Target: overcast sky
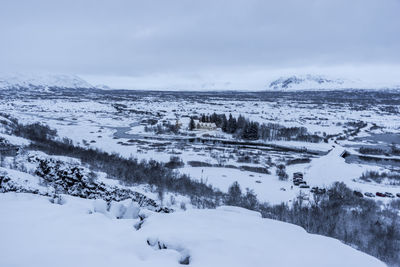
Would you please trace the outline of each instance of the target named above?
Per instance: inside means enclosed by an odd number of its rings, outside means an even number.
[[[83,0],[0,0],[0,71],[44,71],[77,74],[82,76],[111,82],[115,86],[129,86],[132,81],[138,82],[141,76],[149,84],[153,78],[156,86],[169,82],[178,76],[186,80],[216,79],[223,80],[232,76],[239,80],[241,74],[248,79],[255,73],[273,73],[277,70],[310,69],[376,69],[383,73],[399,71],[400,61],[400,0],[281,0],[277,1],[233,0],[228,1],[208,0],[195,1],[185,0],[136,1],[132,0],[87,1]]]

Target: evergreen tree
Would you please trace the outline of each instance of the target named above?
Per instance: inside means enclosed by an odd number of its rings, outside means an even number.
[[[229,205],[240,206],[240,205],[242,202],[242,192],[240,186],[236,180],[229,188],[228,190],[228,194],[226,203]]]
[[[242,139],[250,139],[248,138],[249,136],[249,123],[247,122],[245,122],[242,127],[238,128],[241,130],[241,135],[240,135]]]
[[[222,117],[222,119],[221,128],[223,132],[227,132],[228,127],[228,123],[225,113]]]
[[[279,178],[279,180],[287,180],[288,178],[288,174],[286,172],[286,166],[283,164],[278,164],[276,170],[276,174]]]
[[[248,188],[246,188],[246,194],[244,197],[242,205],[244,208],[252,210],[256,210],[256,209],[258,206],[258,202],[256,194],[253,192],[255,191]]]
[[[215,123],[217,126],[218,116],[215,112],[210,116],[210,122]]]
[[[189,129],[191,131],[193,131],[196,127],[193,117],[190,118]]]
[[[248,128],[249,135],[249,139],[254,140],[258,140],[259,138],[259,127],[257,122],[250,122],[249,129]]]
[[[237,128],[237,125],[236,118],[233,117],[232,114],[229,114],[229,117],[227,131],[230,133],[235,133]]]
[[[245,128],[246,123],[246,119],[241,115],[240,114],[237,120],[237,129],[241,129]]]
[[[259,123],[255,122],[246,121],[243,128],[242,129],[241,135],[242,139],[251,140],[258,140],[259,136],[258,128],[258,124]]]

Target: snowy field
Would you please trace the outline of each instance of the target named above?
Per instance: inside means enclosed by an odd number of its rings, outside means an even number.
[[[346,161],[339,156],[346,150],[356,157],[360,155],[357,150],[360,146],[371,145],[368,138],[388,134],[397,135],[400,131],[400,121],[397,94],[390,92],[377,94],[373,92],[363,93],[338,92],[276,93],[170,93],[148,92],[106,92],[95,94],[70,95],[66,94],[56,95],[49,93],[48,97],[39,97],[29,94],[22,98],[5,95],[0,102],[1,110],[17,118],[24,123],[41,122],[57,130],[58,135],[72,140],[74,144],[119,154],[127,158],[132,157],[142,160],[154,159],[163,162],[168,162],[172,156],[180,157],[185,167],[177,169],[178,172],[187,174],[196,180],[202,180],[225,192],[234,181],[238,181],[243,189],[248,188],[254,190],[260,200],[276,203],[291,201],[301,190],[308,195],[310,190],[292,186],[291,178],[294,172],[302,172],[309,186],[325,187],[336,181],[343,181],[353,189],[364,193],[389,192],[393,194],[400,193],[400,186],[370,183],[357,179],[366,171],[388,172],[391,168],[400,169],[400,159],[396,156],[388,157],[397,160],[396,165],[392,166],[364,160]],[[213,113],[240,116],[261,123],[278,123],[287,127],[305,127],[309,133],[319,136],[333,136],[326,142],[316,143],[284,140],[260,141],[256,145],[224,144],[226,140],[236,140],[231,136],[218,129],[188,131],[189,117]],[[179,124],[179,133],[157,133],[144,130],[156,123]],[[285,164],[289,177],[289,181],[280,181],[275,173],[277,164]],[[249,167],[267,168],[267,173],[249,171]],[[360,122],[366,125],[353,135],[355,129],[352,125]],[[308,163],[287,164],[288,161],[306,159]],[[389,147],[392,142],[388,142],[373,145]],[[240,159],[247,156],[251,159],[245,162]],[[381,104],[376,105],[376,97]],[[382,155],[380,159],[389,158]]]
[[[23,97],[11,95],[4,91],[0,100],[0,143],[4,147],[18,147],[18,153],[2,156],[0,170],[0,191],[5,193],[0,194],[0,266],[76,266],[124,266],[128,263],[137,266],[261,266],[386,266],[377,259],[347,245],[336,239],[310,234],[298,226],[269,219],[262,219],[260,213],[230,206],[205,209],[202,196],[195,198],[185,193],[163,191],[153,184],[124,184],[118,175],[111,175],[104,170],[93,170],[89,163],[71,156],[50,155],[29,146],[35,142],[13,135],[10,129],[14,118],[23,124],[42,123],[57,131],[56,141],[115,154],[125,159],[154,160],[165,163],[174,175],[188,175],[190,180],[200,181],[226,194],[233,183],[238,181],[243,193],[253,192],[259,202],[268,205],[286,204],[292,208],[299,199],[303,205],[310,207],[316,203],[315,187],[328,188],[336,182],[342,182],[351,189],[349,194],[374,200],[378,211],[390,207],[392,199],[397,199],[400,192],[400,184],[394,180],[372,181],[360,178],[367,172],[382,173],[398,173],[400,169],[400,156],[388,152],[396,153],[400,130],[398,96],[389,92],[377,96],[370,91],[364,98],[350,101],[341,93],[329,92],[321,93],[219,93],[93,92],[73,94],[60,92],[24,92]],[[305,127],[307,135],[317,137],[318,142],[307,142],[288,138],[248,140],[237,138],[218,127],[189,129],[190,117],[195,116],[214,114],[241,116],[261,124],[278,124],[284,127]],[[294,177],[301,173],[307,186],[296,185]],[[287,176],[281,179],[278,171],[282,165]],[[167,131],[163,128],[172,126],[179,131]],[[378,192],[391,195],[379,197]],[[376,96],[381,104],[374,103]]]

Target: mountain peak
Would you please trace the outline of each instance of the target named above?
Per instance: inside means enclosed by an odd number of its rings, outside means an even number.
[[[15,73],[13,74],[0,74],[0,89],[7,90],[13,89],[28,90],[36,90],[63,89],[92,89],[96,88],[81,78],[75,75],[63,74],[31,73]]]
[[[324,76],[320,75],[314,75],[309,74],[305,75],[297,75],[287,76],[281,77],[271,82],[268,89],[282,90],[287,89],[296,89],[300,90],[305,89],[303,90],[310,89],[333,89],[342,88],[346,84],[344,79],[337,79],[328,78]]]

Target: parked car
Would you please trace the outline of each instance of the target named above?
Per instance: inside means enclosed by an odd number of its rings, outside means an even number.
[[[382,197],[386,197],[386,195],[385,194],[380,192],[376,192],[376,196]]]
[[[318,187],[312,187],[310,191],[312,193],[317,193],[318,191]]]
[[[400,193],[397,193],[396,196],[400,198]]]
[[[353,194],[358,197],[363,197],[363,194],[361,192],[355,190],[354,189]]]
[[[294,174],[293,172],[293,178],[298,178],[303,179],[303,173],[299,172],[295,172]]]
[[[301,184],[300,187],[301,188],[310,188],[310,186],[305,184]]]
[[[324,194],[326,193],[326,189],[325,188],[311,187],[313,188],[309,191],[315,194]]]
[[[364,195],[368,197],[375,197],[375,195],[373,193],[369,192],[365,192]]]
[[[395,197],[392,193],[388,192],[386,192],[384,193],[386,197],[393,198]]]
[[[318,190],[318,194],[325,194],[326,193],[326,189],[324,188],[321,189],[320,187]]]

